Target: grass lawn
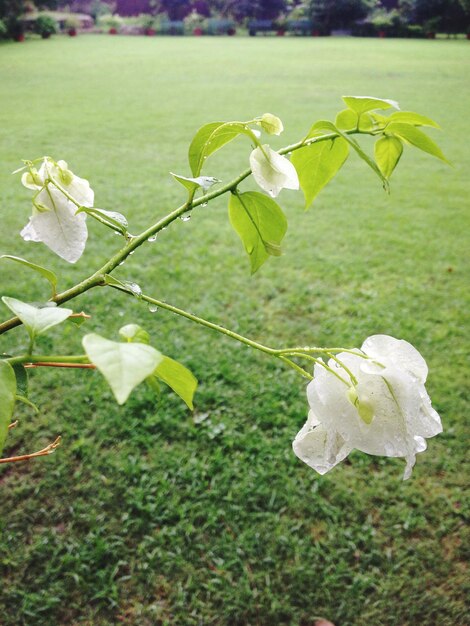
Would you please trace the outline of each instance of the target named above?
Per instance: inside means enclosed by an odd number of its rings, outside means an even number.
[[[76,266],[67,265],[42,246],[24,243],[17,234],[29,217],[29,194],[10,173],[25,159],[47,154],[67,160],[74,171],[92,182],[97,206],[126,213],[133,233],[183,200],[182,191],[167,172],[189,173],[185,158],[192,135],[202,123],[220,119],[249,119],[268,110],[282,117],[287,131],[272,143],[275,148],[300,138],[314,120],[333,117],[341,107],[341,94],[374,95],[399,100],[403,109],[417,111],[438,120],[445,132],[432,132],[455,168],[408,148],[386,194],[364,163],[353,157],[308,213],[303,211],[301,194],[283,190],[279,199],[290,221],[283,257],[271,260],[251,279],[248,261],[227,220],[226,198],[194,211],[190,222],[177,222],[119,269],[116,276],[138,282],[146,292],[271,345],[360,345],[369,334],[384,333],[409,340],[424,354],[430,368],[428,390],[444,424],[444,434],[430,441],[410,480],[402,483],[403,461],[356,454],[322,478],[294,457],[290,443],[307,416],[304,381],[279,363],[163,311],[152,313],[138,300],[96,289],[74,303],[94,316],[83,328],[65,326],[40,343],[43,351],[78,350],[83,332],[97,331],[112,339],[121,325],[136,320],[150,332],[155,346],[189,366],[199,379],[194,418],[179,399],[164,389],[159,401],[142,385],[123,408],[118,408],[97,372],[40,370],[32,376],[32,398],[42,407],[39,416],[22,409],[20,426],[9,435],[6,453],[37,450],[61,432],[64,445],[52,457],[0,469],[1,509],[0,518],[1,626],[100,625],[177,626],[311,626],[319,614],[341,626],[460,626],[470,622],[464,601],[468,592],[465,484],[465,421],[468,415],[469,212],[470,127],[469,42],[437,41],[281,38],[132,38],[85,36],[0,45],[0,187],[2,214],[0,252],[24,256],[60,272],[62,289],[86,276],[117,248],[118,238],[93,222],[87,251]],[[8,262],[1,264],[2,294],[37,301],[47,299],[47,284]],[[247,166],[248,144],[241,140],[215,157],[207,173],[228,180]],[[23,328],[0,338],[0,351],[25,343]]]

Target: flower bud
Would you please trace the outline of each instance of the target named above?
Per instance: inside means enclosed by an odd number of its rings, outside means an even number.
[[[259,121],[259,124],[266,133],[273,135],[280,135],[284,129],[282,121],[278,117],[270,113],[266,113],[262,115]]]

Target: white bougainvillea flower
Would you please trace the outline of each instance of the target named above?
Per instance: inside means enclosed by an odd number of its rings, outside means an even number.
[[[22,182],[24,186],[36,192],[33,201],[33,213],[28,223],[20,233],[25,241],[42,242],[63,259],[74,264],[81,256],[84,250],[88,234],[86,223],[86,213],[76,213],[80,206],[93,207],[94,193],[87,180],[81,178],[75,175],[69,170],[66,161],[60,161],[56,162],[45,156],[39,169],[31,168],[22,175]]]
[[[432,407],[424,385],[427,375],[427,366],[419,352],[408,342],[383,335],[375,335],[366,340],[360,350],[368,358],[347,352],[336,355],[344,368],[332,359],[327,365],[346,381],[350,381],[348,369],[356,379],[356,384],[347,385],[321,365],[315,364],[314,378],[307,387],[307,395],[310,408],[307,422],[297,435],[293,443],[293,448],[296,455],[320,474],[324,474],[347,456],[354,448],[369,454],[391,457],[403,457],[407,460],[403,479],[409,478],[415,462],[416,454],[426,449],[426,439],[442,432],[440,417]]]
[[[277,197],[281,190],[284,188],[296,190],[299,189],[299,180],[295,168],[287,158],[274,151],[267,144],[254,149],[250,155],[250,166],[255,180],[260,187],[272,197]]]
[[[36,198],[37,205],[33,209],[33,213],[28,223],[21,231],[21,235],[25,241],[42,242],[59,256],[70,263],[75,263],[81,256],[84,250],[88,234],[86,223],[86,213],[76,214],[77,206],[69,200],[59,190],[52,186],[48,186],[39,192]]]
[[[32,168],[23,174],[21,180],[23,185],[29,189],[36,190],[42,189],[45,185],[47,180],[51,179],[63,188],[80,206],[84,206],[89,208],[93,207],[94,199],[94,193],[90,186],[88,181],[75,175],[68,167],[67,163],[62,160],[55,162],[49,157],[44,157],[39,169]]]

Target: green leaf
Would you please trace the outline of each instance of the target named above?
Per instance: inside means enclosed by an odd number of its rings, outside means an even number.
[[[8,259],[24,265],[33,270],[39,273],[48,280],[51,285],[52,289],[52,296],[56,296],[56,289],[58,280],[55,273],[41,266],[26,260],[22,258],[10,255],[1,255],[0,259]]]
[[[321,120],[313,125],[310,130],[307,139],[312,138],[317,138],[328,133],[335,133],[345,139],[356,152],[360,158],[366,162],[369,166],[378,176],[381,180],[385,188],[388,189],[388,182],[374,161],[365,153],[357,142],[357,141],[339,129],[331,122],[325,120]]]
[[[165,383],[185,402],[189,409],[193,410],[193,397],[197,387],[198,381],[190,371],[180,363],[164,355],[162,360],[155,370],[150,379],[155,377],[161,380]]]
[[[388,179],[390,177],[398,163],[403,151],[403,145],[399,138],[391,136],[383,136],[375,144],[374,149],[375,157],[377,164],[384,176]]]
[[[109,274],[104,274],[104,280],[105,284],[114,287],[116,287],[124,291],[133,295],[138,299],[140,299],[142,295],[142,290],[140,286],[136,283],[131,281],[122,281]]]
[[[361,115],[359,119],[359,131],[366,133],[373,131],[376,127],[376,123],[373,117],[368,113]]]
[[[269,255],[280,256],[280,244],[287,230],[287,221],[279,205],[269,197],[259,192],[246,192],[241,194],[232,194],[229,201],[229,216],[231,224],[243,242],[246,251],[250,257],[251,271],[254,274],[267,259]]]
[[[393,113],[385,119],[390,122],[401,122],[411,124],[415,126],[427,126],[436,128],[440,130],[440,127],[436,122],[429,118],[420,114],[408,111],[398,111]]]
[[[4,296],[2,300],[6,305],[23,323],[32,339],[37,336],[44,333],[52,327],[61,323],[71,315],[74,314],[72,310],[55,306],[40,308],[34,306],[13,298]]]
[[[387,126],[386,132],[397,135],[412,145],[442,160],[447,163],[449,162],[444,155],[436,143],[431,139],[422,131],[411,124],[394,122]]]
[[[82,342],[87,355],[92,363],[98,368],[109,384],[119,405],[125,402],[134,388],[152,374],[162,359],[162,354],[152,347],[141,343],[126,343],[110,341],[96,334],[88,334],[83,338]]]
[[[383,110],[393,108],[399,109],[398,103],[392,100],[365,96],[343,96],[342,98],[348,107],[360,115],[366,112],[376,110]]]
[[[2,452],[8,431],[8,427],[11,422],[15,403],[16,389],[16,379],[14,371],[10,364],[4,360],[0,360],[0,456]]]
[[[209,189],[215,184],[221,182],[220,180],[214,177],[201,176],[194,178],[186,177],[179,175],[170,172],[174,179],[181,184],[191,193],[200,187],[205,191]]]
[[[194,177],[198,177],[206,159],[212,154],[241,134],[246,134],[257,143],[258,142],[253,132],[247,125],[240,122],[214,122],[205,125],[197,132],[190,145],[188,157],[191,170]]]
[[[12,366],[16,377],[17,393],[23,396],[28,397],[28,377],[27,372],[24,366],[20,363],[16,363]]]
[[[357,128],[358,122],[358,114],[351,109],[344,109],[337,114],[335,121],[335,126],[342,130],[351,130]]]
[[[349,143],[342,137],[337,137],[339,138],[313,143],[292,153],[291,160],[297,171],[299,178],[300,186],[305,196],[306,208],[310,206],[314,199],[324,186],[332,179],[342,166],[348,157],[349,151]]]
[[[341,130],[340,130],[331,122],[327,120],[319,120],[312,125],[307,135],[306,139],[317,138],[327,134],[341,134]]]
[[[23,395],[16,394],[15,399],[25,404],[34,410],[35,413],[39,413],[39,407],[34,403],[26,397]]]
[[[150,340],[150,336],[143,328],[136,324],[129,324],[120,328],[119,333],[124,339],[129,342],[135,342],[140,343],[149,344]]]

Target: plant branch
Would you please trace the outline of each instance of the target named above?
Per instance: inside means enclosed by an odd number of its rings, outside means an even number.
[[[136,236],[129,239],[126,245],[118,251],[100,268],[88,277],[70,288],[54,296],[51,300],[59,305],[73,299],[89,290],[98,286],[105,286],[104,275],[109,274],[126,259],[132,252],[184,214],[199,206],[205,205],[212,200],[236,189],[239,184],[251,174],[251,169],[247,168],[235,178],[221,187],[205,194],[196,199],[185,203],[172,211]],[[331,132],[321,136],[299,141],[281,149],[277,152],[282,155],[287,154],[311,144],[332,139],[338,136],[338,133]],[[0,323],[0,335],[22,324],[17,316]],[[372,134],[369,132],[353,130],[344,132],[344,134]]]

